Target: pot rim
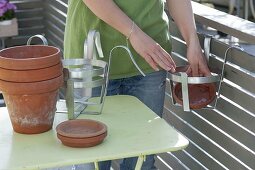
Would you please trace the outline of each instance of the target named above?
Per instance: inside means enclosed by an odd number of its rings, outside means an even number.
[[[23,46],[19,46],[11,47],[0,50],[0,66],[1,68],[18,70],[31,69],[35,69],[47,67],[54,65],[61,61],[60,50],[60,49],[53,46],[37,45],[21,45]],[[53,49],[55,50],[54,53],[46,56],[31,58],[10,58],[2,56],[1,53],[16,49],[21,50],[19,49],[25,48],[23,49],[25,52],[26,48],[25,50],[26,47],[44,48]],[[41,62],[39,65],[38,62]]]
[[[19,82],[23,83],[28,82],[35,82],[47,80],[58,77],[63,73],[63,67],[61,62],[58,63],[58,64],[48,67],[45,68],[35,69],[20,70],[6,69],[0,67],[0,80],[2,80],[10,82]]]
[[[85,138],[97,136],[107,132],[107,126],[102,122],[96,120],[88,119],[77,119],[73,120],[69,120],[59,123],[56,128],[57,133],[63,136],[71,138]],[[80,131],[80,129],[91,129],[95,130],[93,132],[87,131]],[[67,129],[69,130],[66,130]]]
[[[60,49],[56,47],[52,46],[40,45],[21,45],[23,46],[18,46],[10,47],[0,50],[0,59],[3,60],[1,59],[8,60],[13,60],[22,61],[33,60],[37,60],[42,59],[49,58],[60,53]],[[9,58],[1,56],[1,52],[7,51],[10,50],[17,48],[24,48],[26,47],[41,47],[52,48],[57,50],[57,52],[53,54],[41,57],[35,58],[26,58],[22,59],[21,57],[21,59],[17,58]]]
[[[0,91],[4,94],[23,95],[39,94],[42,93],[53,91],[59,89],[63,84],[63,74],[61,74],[61,75],[55,78],[47,80],[34,82],[12,82],[8,81],[0,80]]]

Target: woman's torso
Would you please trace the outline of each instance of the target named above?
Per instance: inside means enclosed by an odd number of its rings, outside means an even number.
[[[83,44],[89,30],[94,29],[100,32],[102,47],[104,55],[104,60],[108,62],[110,50],[115,46],[120,45],[126,45],[126,37],[98,18],[86,7],[82,0],[71,0],[69,2],[64,44],[64,58],[83,58]],[[168,32],[168,19],[164,11],[164,4],[163,0],[115,0],[114,2],[118,5],[120,9],[126,13],[142,30],[150,36],[168,52],[171,52],[171,45]],[[131,61],[127,53],[122,49],[117,49],[113,53],[110,71],[110,75],[111,79],[123,78],[138,75],[139,73]],[[146,73],[153,71],[151,67],[147,64],[143,58],[139,56],[133,48],[129,45],[131,51],[139,67]]]

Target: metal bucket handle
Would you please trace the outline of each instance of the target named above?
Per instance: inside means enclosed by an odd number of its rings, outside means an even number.
[[[90,30],[88,34],[87,38],[84,43],[84,58],[87,59],[97,59],[96,56],[96,51],[95,51],[96,49],[99,56],[99,58],[103,58],[104,56],[102,50],[101,42],[100,39],[100,35],[98,31],[94,30]]]
[[[138,71],[139,71],[141,75],[146,76],[145,74],[138,65],[134,59],[134,58],[131,52],[128,47],[129,46],[118,45],[120,46],[116,46],[112,48],[110,52],[109,59],[108,63],[109,67],[110,68],[112,57],[112,53],[115,49],[120,48],[122,48],[128,52],[126,53],[128,53],[131,60],[135,66]],[[108,69],[108,73],[109,75],[109,71],[110,69]]]
[[[234,48],[239,50],[244,51],[244,49],[237,45],[233,45],[226,49],[224,56],[223,64],[220,76],[219,84],[217,94],[216,100],[213,108],[216,108],[218,100],[220,97],[220,91],[224,76],[225,66],[228,58],[228,54],[229,50],[233,49]],[[208,63],[209,63],[210,55],[211,44],[212,36],[207,34],[205,34],[204,45],[204,53]]]
[[[214,108],[216,108],[218,100],[220,97],[220,92],[224,76],[225,66],[227,62],[228,56],[229,51],[234,48],[235,49],[237,49],[243,51],[245,50],[241,47],[236,45],[233,45],[226,49],[224,56],[223,64],[221,73],[221,77],[219,82],[219,86],[217,94],[217,97],[215,103]]]
[[[38,34],[33,36],[32,36],[28,39],[27,44],[27,45],[31,45],[31,43],[32,39],[36,38],[40,38],[38,39],[42,40],[44,46],[45,44],[47,46],[48,45],[48,41],[47,40],[44,36]]]

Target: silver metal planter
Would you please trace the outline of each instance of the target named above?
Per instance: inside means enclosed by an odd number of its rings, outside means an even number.
[[[108,78],[108,63],[102,60],[98,60],[96,56],[96,51],[100,58],[104,57],[103,56],[100,40],[100,34],[94,30],[93,30],[88,33],[88,37],[84,44],[84,58],[80,59],[67,59],[63,60],[64,70],[65,91],[66,99],[66,105],[69,119],[75,119],[78,115],[82,113],[95,114],[101,114],[103,106],[106,93]],[[92,88],[101,88],[101,93],[100,97],[92,98]],[[89,111],[87,108],[88,106],[93,107],[93,111]]]
[[[176,106],[182,106],[184,111],[191,111],[191,105],[189,91],[189,85],[198,85],[215,84],[215,87],[218,82],[217,93],[216,95],[216,90],[215,91],[215,98],[214,98],[208,102],[213,103],[215,103],[211,105],[207,105],[202,108],[194,108],[197,109],[212,109],[216,108],[218,99],[219,99],[220,95],[220,91],[222,82],[224,77],[224,73],[225,65],[227,61],[228,53],[230,49],[235,48],[242,50],[239,46],[233,46],[228,48],[225,52],[224,60],[223,65],[221,72],[221,74],[212,73],[212,75],[207,77],[189,77],[185,71],[187,66],[181,66],[176,68],[177,72],[168,74],[168,77],[170,81],[170,91],[172,98],[172,103]],[[207,59],[207,61],[209,61],[210,55],[210,46],[211,38],[212,37],[209,36],[205,37],[204,46],[204,53]],[[176,101],[175,96],[174,98],[175,88],[178,83],[179,83],[182,96],[181,97],[181,103]]]

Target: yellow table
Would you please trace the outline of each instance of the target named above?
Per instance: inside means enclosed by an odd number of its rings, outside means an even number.
[[[188,144],[188,140],[185,138],[152,111],[143,104],[137,98],[129,96],[108,96],[105,101],[105,105],[101,115],[80,115],[79,118],[88,118],[104,122],[108,127],[108,135],[102,144],[89,148],[73,148],[65,146],[57,139],[55,129],[56,125],[65,120],[67,120],[67,114],[56,113],[53,129],[45,133],[32,135],[19,134],[14,132],[11,125],[7,110],[5,107],[0,108],[0,170],[38,169],[63,166],[77,164],[94,162],[96,166],[98,161],[118,159],[128,157],[139,156],[139,157],[136,169],[140,169],[145,155],[154,154],[172,151],[176,151],[185,148]]]

